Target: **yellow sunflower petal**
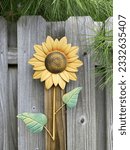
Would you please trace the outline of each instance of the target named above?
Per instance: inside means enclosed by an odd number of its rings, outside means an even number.
[[[46,69],[46,67],[44,66],[36,66],[32,69],[35,70],[41,70],[41,71]]]
[[[67,55],[69,52],[71,48],[71,44],[66,44],[68,45],[64,48],[63,49],[64,53]]]
[[[45,81],[45,85],[47,89],[50,89],[52,87],[53,83],[52,76],[51,76]]]
[[[37,52],[35,53],[39,53],[37,54],[43,57],[46,57],[46,54],[44,53],[41,45],[34,45],[34,50]]]
[[[81,61],[77,62],[73,61],[75,62],[70,63],[69,62],[67,66],[70,67],[74,68],[75,66],[75,68],[78,67],[82,66],[83,64]]]
[[[71,48],[69,53],[68,53],[67,57],[70,57],[68,58],[72,57],[77,54],[78,50],[78,47],[74,46],[76,47],[73,47]]]
[[[71,51],[75,51],[76,49],[76,51],[80,48],[77,46],[72,46],[71,49]]]
[[[57,74],[52,74],[52,77],[54,85],[57,86],[59,81],[59,75]]]
[[[67,63],[68,61],[69,63],[74,61],[80,57],[76,55],[74,57],[67,59]]]
[[[58,48],[58,43],[59,43],[58,39],[55,39],[54,43],[53,44],[53,50],[57,50]]]
[[[60,43],[61,43],[64,44],[62,43],[67,44],[67,39],[68,38],[64,37],[60,39]]]
[[[64,45],[64,46],[67,45],[67,39],[68,38],[64,37],[62,38],[61,38],[58,44],[59,50],[61,50],[61,46]]]
[[[49,51],[53,50],[52,49],[52,48],[54,41],[53,40],[49,35],[46,40],[45,46],[46,46]]]
[[[46,54],[50,53],[49,52],[48,48],[46,47],[44,42],[42,44],[43,50],[45,53]]]
[[[75,73],[70,72],[68,73],[70,80],[72,80],[76,81],[77,79],[77,77]]]
[[[34,57],[38,59],[38,60],[43,62],[44,60],[45,62],[45,58],[41,56],[40,56],[36,53],[32,55],[34,56]]]
[[[51,76],[51,74],[48,70],[44,70],[42,73],[41,78],[41,82],[45,80],[49,77]]]
[[[74,63],[78,65],[81,66],[83,65],[83,62],[78,59],[73,62]]]
[[[59,78],[59,85],[63,90],[65,87],[66,83],[60,76]]]
[[[67,39],[68,38],[64,37],[61,39],[60,40],[58,43],[58,50],[60,51],[64,51],[64,49],[66,49],[68,45],[67,44]]]
[[[34,58],[32,58],[27,62],[30,63],[28,64],[35,65],[35,63],[39,62],[39,60],[33,57]]]
[[[70,67],[67,66],[65,70],[66,70],[70,72],[78,72],[78,69],[73,67],[74,68]]]
[[[67,82],[69,82],[69,77],[66,71],[62,71],[64,72],[60,73],[60,75],[62,78],[63,79]]]
[[[62,44],[64,45],[61,45],[59,50],[65,53],[65,51],[64,50],[69,46],[66,44]]]
[[[47,42],[51,43],[52,46],[54,42],[54,41],[51,36],[47,36],[46,42],[49,43]]]
[[[45,62],[37,61],[39,62],[35,62],[34,65],[33,63],[34,67],[38,67],[46,65],[43,63]]]
[[[42,72],[40,71],[35,71],[34,75],[33,73],[33,78],[36,79],[37,79],[41,78]]]

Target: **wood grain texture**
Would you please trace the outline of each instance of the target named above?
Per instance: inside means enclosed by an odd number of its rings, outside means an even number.
[[[57,113],[56,118],[56,138],[54,142],[46,132],[45,136],[45,141],[46,149],[44,150],[66,150],[66,121],[65,112],[65,108],[64,108],[59,112]],[[52,134],[52,123],[53,117],[52,119],[53,98],[53,88],[49,89],[51,90],[45,90],[44,95],[44,100],[45,114],[47,115],[48,121],[47,127],[51,132]],[[53,37],[53,38],[57,38],[59,39],[64,36],[65,33],[64,22],[52,22],[47,24],[47,35],[49,35]],[[61,99],[63,95],[64,91],[62,90],[58,87],[56,87],[56,111],[62,104],[62,99]]]
[[[52,141],[52,140],[48,134],[46,132],[45,136],[46,148],[45,150],[66,150],[66,129],[65,112],[65,108],[64,108],[56,114],[56,136],[55,141]],[[44,96],[45,102],[45,114],[47,115],[48,121],[47,127],[52,134],[53,131],[53,126],[52,128],[53,120],[53,116],[52,118],[53,114],[52,112],[53,104],[53,88],[49,89],[51,90],[45,91],[45,98]],[[62,100],[61,98],[63,94],[63,90],[62,90],[58,87],[56,87],[56,110],[58,110],[58,109],[62,104]]]
[[[105,89],[103,89],[99,86],[102,84],[103,84],[103,77],[98,75],[99,76],[95,75],[96,80],[95,81],[95,91],[96,107],[96,130],[97,136],[96,134],[97,141],[96,150],[106,150],[106,104],[105,93]],[[95,26],[95,29],[96,33],[99,33],[104,25],[103,24],[102,22],[94,22]],[[96,67],[100,65],[98,57],[95,61],[95,70],[96,68]]]
[[[107,140],[106,138],[107,142],[107,146],[106,150],[113,150],[113,99],[112,94],[113,96],[112,92],[113,88],[112,90],[112,85],[107,85],[106,88],[106,128],[107,138],[106,136]],[[105,30],[107,31],[107,35],[110,36],[112,36],[112,32],[108,32],[108,31],[112,31],[113,27],[113,18],[111,17],[107,19],[105,25]]]
[[[1,16],[0,19],[0,149],[3,150],[9,150],[8,133],[8,125],[9,127],[8,120],[8,116],[9,118],[8,113],[8,85],[7,74],[8,69],[7,52],[7,23]]]
[[[66,22],[66,35],[72,45],[76,45],[79,46],[79,55],[84,64],[79,70],[78,75],[78,80],[75,82],[70,82],[67,87],[67,91],[71,90],[76,87],[80,86],[83,87],[83,88],[79,96],[78,103],[75,109],[67,109],[67,150],[96,150],[96,112],[95,91],[95,79],[94,72],[95,68],[94,63],[91,58],[92,57],[92,53],[86,55],[86,50],[91,50],[92,38],[90,40],[90,35],[91,37],[95,36],[94,28],[94,24],[93,20],[89,17],[70,17]]]
[[[96,96],[96,122],[97,138],[97,143],[96,150],[106,150],[106,104],[105,93],[105,89],[101,89],[100,85],[102,84],[103,81],[101,81],[102,77],[96,77],[96,88],[95,86],[96,93],[95,98]],[[98,83],[100,82],[100,84]]]
[[[106,133],[107,135],[106,139],[107,143],[107,147],[106,150],[113,150],[113,101],[112,92],[112,88],[109,84],[106,88]]]
[[[33,49],[34,44],[40,44],[45,40],[46,36],[46,23],[44,19],[42,17],[38,16],[30,16],[28,17],[22,17],[19,19],[17,28],[18,28],[17,32],[18,40],[18,113],[29,112],[39,112],[43,113],[43,85],[39,80],[33,80],[32,76],[34,72],[31,65],[28,64],[28,60],[32,57],[34,52],[34,47]],[[18,121],[18,149],[21,150],[44,150],[44,140],[43,131],[39,134],[33,134],[29,132],[22,121]]]

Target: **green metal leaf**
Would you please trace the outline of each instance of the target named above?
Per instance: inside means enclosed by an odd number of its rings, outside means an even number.
[[[44,114],[40,113],[29,113],[25,112],[27,113],[18,114],[18,116],[17,117],[23,121],[26,125],[29,130],[33,133],[38,133],[42,131],[45,124],[46,126],[47,122],[47,118]]]
[[[78,87],[76,88],[71,91],[67,93],[63,96],[63,101],[66,105],[67,104],[68,107],[71,108],[75,107],[76,106],[79,93],[81,91],[82,87]]]

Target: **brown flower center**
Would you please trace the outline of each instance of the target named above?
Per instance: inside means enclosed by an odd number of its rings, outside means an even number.
[[[52,72],[50,73],[56,73],[54,74],[59,73],[65,70],[67,63],[65,56],[61,53],[59,52],[53,52],[49,54],[48,54],[45,60],[45,65],[48,71]]]

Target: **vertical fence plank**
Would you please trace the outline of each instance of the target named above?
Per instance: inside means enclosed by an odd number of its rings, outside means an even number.
[[[79,69],[78,77],[78,81],[69,83],[67,90],[68,91],[78,86],[82,86],[84,88],[83,89],[79,97],[78,103],[76,107],[72,111],[71,109],[67,109],[67,138],[68,150],[96,150],[96,117],[95,86],[95,77],[94,72],[95,66],[93,60],[91,59],[92,53],[91,53],[87,55],[86,51],[84,50],[90,50],[91,48],[90,44],[91,45],[93,41],[93,36],[95,35],[94,28],[94,24],[93,20],[89,17],[70,17],[66,22],[66,35],[68,38],[71,44],[79,46],[79,55],[82,60],[84,64],[84,66],[83,67]]]
[[[63,108],[62,111],[58,112],[58,114],[56,116],[56,138],[54,142],[46,132],[45,136],[46,134],[45,139],[46,150],[66,150],[66,130],[65,115],[65,111]],[[52,124],[53,118],[52,120],[53,96],[53,88],[52,88],[48,90],[45,90],[44,94],[45,112],[46,116],[47,114],[48,122],[47,127],[52,134]],[[65,33],[64,22],[49,22],[47,25],[47,35],[49,35],[53,37],[54,39],[57,38],[59,39],[64,36]],[[56,111],[62,104],[62,100],[63,92],[65,92],[58,87],[56,87]]]
[[[107,148],[105,149],[109,150],[112,150],[113,148],[113,105],[112,90],[112,85],[107,85],[106,88],[106,124],[107,128],[106,126],[107,138]],[[113,22],[113,18],[111,17],[112,18],[108,18],[105,23],[105,28],[107,35],[108,36],[112,36]],[[111,40],[110,42],[112,42]]]
[[[107,141],[106,139],[107,145],[107,149],[105,150],[113,150],[113,105],[112,90],[112,86],[111,88],[109,84],[107,87],[106,85],[106,127]]]
[[[106,108],[105,103],[106,105],[105,100],[105,89],[101,89],[100,85],[101,84],[102,84],[101,79],[103,77],[96,77],[96,90],[95,88],[96,92],[96,122],[97,138],[97,145],[96,150],[106,150],[106,120],[105,122],[106,118]],[[100,81],[100,84],[99,83]]]
[[[8,125],[9,127],[8,120],[8,89],[7,72],[8,68],[7,53],[7,23],[1,16],[0,19],[0,117],[1,115],[0,120],[0,149],[3,150],[9,150],[8,132]]]
[[[105,89],[102,89],[101,87],[101,83],[102,85],[104,81],[103,80],[103,76],[99,75],[97,76],[95,73],[95,79],[96,77],[95,83],[96,87],[95,88],[96,92],[95,90],[96,104],[96,127],[97,139],[97,143],[96,150],[106,150],[106,120],[105,122],[106,118],[106,112],[105,93]],[[102,30],[104,26],[105,25],[101,22],[94,22],[96,27],[95,30],[96,28],[96,35],[98,35]],[[96,58],[95,63],[95,69],[100,66],[100,62],[98,62],[98,58]]]
[[[34,44],[40,44],[45,40],[46,36],[46,23],[42,17],[38,16],[30,16],[28,17],[21,17],[19,21],[18,22],[18,27],[17,25],[18,31],[17,33],[18,37],[18,113],[29,112],[39,112],[43,113],[43,84],[38,80],[34,80],[33,81],[32,76],[34,72],[31,65],[28,64],[28,61],[32,56],[34,52],[33,48]],[[18,149],[21,150],[44,150],[44,140],[43,135],[44,133],[37,134],[33,134],[28,131],[23,123],[24,122],[18,121]]]

